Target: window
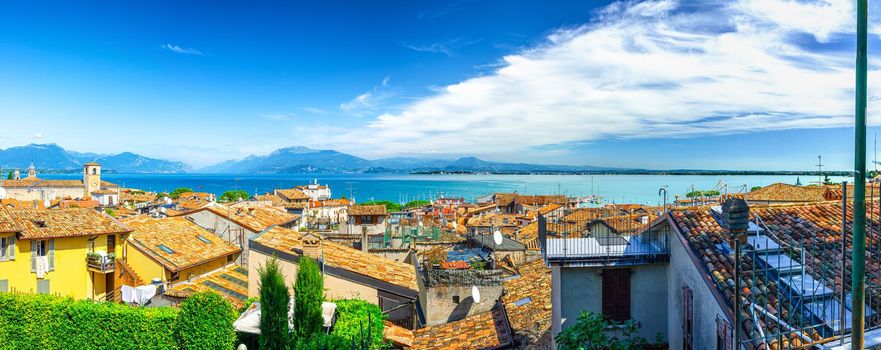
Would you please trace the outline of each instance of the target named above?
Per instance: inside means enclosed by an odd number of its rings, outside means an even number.
[[[683,349],[686,350],[691,350],[693,347],[693,291],[687,286],[683,286],[682,293],[683,296],[682,301],[682,305]]]
[[[0,280],[0,292],[9,292],[9,284],[8,280],[3,279],[5,280]]]
[[[8,237],[0,238],[0,261],[6,261],[15,259],[15,237],[13,236]]]
[[[116,240],[116,236],[114,235],[108,235],[107,238],[107,249],[108,253],[115,253]]]
[[[205,237],[201,235],[197,235],[197,237],[196,238],[206,244],[211,244],[212,242],[210,240]]]
[[[37,263],[46,263],[47,271],[54,271],[55,263],[55,252],[54,239],[47,240],[31,240],[31,272],[37,272]]]
[[[717,329],[717,350],[727,350],[731,349],[730,339],[731,335],[731,329],[729,323],[724,319],[717,315],[716,321]]]
[[[42,280],[37,280],[37,293],[42,294],[50,294],[50,284],[49,280],[45,279],[40,279]]]
[[[176,252],[175,251],[163,244],[159,244],[157,247],[164,252],[168,254],[172,254]]]
[[[454,295],[452,298],[453,303],[455,304],[459,304],[460,302],[460,296],[458,295]]]
[[[631,307],[630,302],[630,277],[631,273],[630,269],[606,269],[602,271],[602,313],[611,319],[617,321],[625,321],[631,318],[630,312]]]

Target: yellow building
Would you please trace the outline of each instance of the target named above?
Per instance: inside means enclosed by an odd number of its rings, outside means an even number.
[[[33,292],[73,297],[79,299],[104,299],[117,288],[116,257],[125,258],[127,234],[132,231],[106,214],[83,208],[51,209],[0,209],[0,291]]]
[[[169,287],[226,267],[235,261],[241,253],[241,249],[227,242],[184,217],[169,217],[158,219],[145,216],[136,216],[122,221],[134,230],[129,240],[130,248],[126,263],[141,277],[147,282],[156,278],[169,283]]]

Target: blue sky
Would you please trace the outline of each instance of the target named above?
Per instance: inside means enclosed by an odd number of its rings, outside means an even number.
[[[129,151],[201,166],[290,146],[336,149],[368,158],[403,156],[442,158],[473,155],[490,160],[658,168],[811,169],[820,153],[832,168],[852,167],[853,40],[852,3],[844,0],[812,1],[759,0],[682,2],[661,0],[640,2],[576,1],[506,1],[264,2],[38,2],[10,1],[0,3],[0,87],[0,147],[53,142],[72,150],[107,153]],[[881,64],[873,59],[870,77],[870,122],[876,124],[873,108],[880,100],[872,92]],[[871,13],[872,46],[878,42],[877,14]]]

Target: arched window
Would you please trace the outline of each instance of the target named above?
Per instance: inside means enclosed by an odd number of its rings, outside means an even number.
[[[92,174],[97,174],[97,168],[92,168]]]

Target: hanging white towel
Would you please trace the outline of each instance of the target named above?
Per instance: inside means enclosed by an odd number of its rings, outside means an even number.
[[[48,260],[46,256],[38,256],[36,259],[36,274],[38,279],[42,279],[46,276],[45,275],[48,270]]]
[[[135,292],[136,302],[140,305],[145,305],[150,299],[156,295],[157,289],[157,285],[148,285],[140,286],[135,288]]]
[[[123,302],[128,304],[136,302],[135,297],[135,288],[127,285],[122,285],[121,288],[122,300]]]

